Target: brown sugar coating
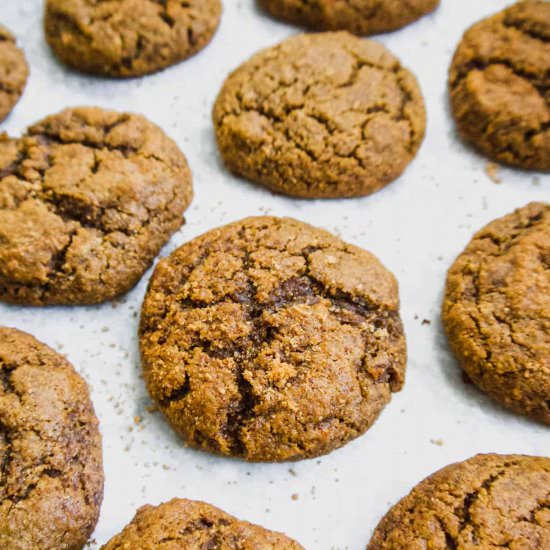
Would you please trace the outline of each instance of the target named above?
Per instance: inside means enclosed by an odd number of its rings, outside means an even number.
[[[450,269],[448,274],[442,317],[451,348],[468,377],[480,388],[498,402],[517,413],[528,415],[550,425],[550,204],[532,203],[525,207],[494,221],[478,232]]]
[[[168,239],[184,222],[182,215],[192,197],[191,176],[185,158],[174,142],[157,127],[141,116],[91,108],[67,109],[32,126],[22,138],[0,137],[0,299],[14,303],[40,305],[98,303],[118,296],[134,286]]]
[[[29,72],[28,65],[23,51],[17,47],[14,36],[4,27],[0,24],[0,122],[5,119],[19,100],[25,88]]]
[[[219,149],[227,167],[236,174],[266,186],[275,191],[299,197],[349,197],[367,195],[388,184],[400,175],[415,155],[423,139],[425,128],[425,113],[423,99],[415,77],[382,45],[341,32],[300,35],[289,39],[276,46],[256,54],[228,77],[216,101],[213,116]]]
[[[371,253],[346,243],[327,232],[288,218],[259,217],[249,218],[209,232],[179,248],[156,266],[142,309],[140,339],[144,376],[151,396],[173,426],[191,446],[252,461],[280,461],[301,459],[327,453],[365,432],[404,382],[406,356],[405,341],[399,312],[397,281]]]
[[[485,155],[500,162],[525,169],[550,171],[550,1],[530,1],[516,3],[503,11],[476,24],[466,32],[455,54],[450,70],[449,81],[452,109],[460,135],[475,146]]]
[[[158,506],[147,505],[140,508],[131,522],[120,534],[114,537],[102,547],[102,550],[179,550],[183,549],[250,550],[303,550],[302,546],[284,535],[238,519],[209,504],[183,499],[173,499]]]
[[[46,0],[45,31],[48,43],[57,56],[65,63],[84,72],[114,77],[131,77],[143,75],[157,71],[184,60],[205,47],[211,40],[218,26],[222,10],[220,0],[112,0],[108,1],[86,0]]]
[[[465,461],[448,466],[424,480],[386,514],[377,527],[367,550],[411,550],[430,549],[471,550],[475,549],[494,550],[505,548],[512,550],[542,550],[550,547],[550,459],[542,457],[488,454],[476,456]]]
[[[95,528],[103,495],[103,474],[101,441],[97,421],[86,384],[65,359],[29,335],[14,329],[0,327],[0,549],[9,550],[81,550]]]
[[[439,5],[439,0],[287,0],[259,0],[259,4],[270,14],[291,23],[318,30],[346,30],[358,35],[368,35],[395,30],[411,23],[434,10]]]

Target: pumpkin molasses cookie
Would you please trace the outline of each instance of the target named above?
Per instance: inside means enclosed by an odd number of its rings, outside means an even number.
[[[231,171],[278,192],[305,198],[351,197],[370,194],[397,178],[416,154],[424,135],[425,115],[423,99],[415,77],[382,45],[341,32],[296,36],[257,54],[228,77],[216,101],[213,114],[218,145],[226,165]]]
[[[498,402],[517,413],[528,415],[550,425],[550,205],[533,203],[491,223],[477,233],[449,270],[447,280],[442,319],[451,347],[461,366],[476,385]]]
[[[503,11],[476,24],[466,32],[456,52],[450,69],[449,82],[452,110],[460,135],[475,146],[485,155],[499,162],[530,170],[550,171],[550,1],[526,1],[515,4]]]
[[[86,384],[65,359],[29,335],[14,329],[0,327],[0,463],[2,467],[2,482],[0,486],[0,548],[7,550],[35,550],[40,549],[81,550],[96,526],[103,494],[103,475],[101,442],[97,421]]]
[[[4,27],[0,24],[0,122],[5,119],[19,100],[22,94],[26,84],[29,72],[28,65],[22,50],[17,47],[14,36]]]
[[[403,386],[406,357],[405,340],[399,313],[397,281],[371,253],[346,243],[327,232],[288,218],[252,217],[211,231],[178,248],[155,269],[142,309],[140,340],[144,377],[151,396],[173,426],[191,446],[252,461],[280,461],[301,459],[327,453],[367,431],[394,393]]]
[[[98,303],[118,296],[134,286],[167,240],[183,223],[182,215],[192,196],[191,176],[185,158],[174,142],[157,127],[141,116],[114,112],[95,108],[80,108],[67,110],[47,118],[31,127],[22,138],[0,137],[0,299],[8,302],[33,305]]]

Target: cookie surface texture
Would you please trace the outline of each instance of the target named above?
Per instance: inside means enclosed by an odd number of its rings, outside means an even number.
[[[24,90],[28,78],[29,70],[25,56],[23,52],[16,44],[15,39],[8,29],[0,25],[0,122],[6,118],[19,100]]]

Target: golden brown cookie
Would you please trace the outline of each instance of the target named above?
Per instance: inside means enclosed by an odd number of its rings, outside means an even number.
[[[299,35],[255,55],[228,77],[217,99],[213,114],[217,140],[224,162],[232,172],[279,192],[300,197],[350,197],[370,194],[397,178],[416,154],[424,136],[425,116],[423,99],[415,77],[382,45],[341,32]]]
[[[218,26],[221,14],[221,0],[112,0],[99,2],[95,0],[46,0],[45,31],[48,43],[57,56],[65,63],[80,71],[114,77],[129,77],[140,76],[160,70],[186,59],[206,46],[212,38]]]
[[[168,239],[183,223],[183,213],[192,197],[191,176],[185,158],[174,142],[157,127],[139,115],[122,114],[97,108],[80,108],[67,110],[47,118],[31,127],[22,138],[0,137],[0,299],[8,302],[33,305],[98,303],[118,296],[134,286]]]
[[[517,413],[528,415],[550,425],[550,204],[532,203],[525,207],[492,222],[478,232],[449,270],[443,307],[443,322],[451,348],[470,379],[482,390],[503,405]]]
[[[103,474],[101,441],[97,421],[86,384],[65,359],[31,336],[15,329],[0,327],[0,458],[1,472],[0,495],[0,549],[9,550],[81,550],[95,528],[103,495]]]
[[[4,120],[12,110],[20,98],[24,90],[27,80],[29,72],[29,68],[23,51],[17,47],[14,36],[4,27],[0,24],[0,122]]]
[[[522,550],[540,550],[550,548],[550,459],[543,457],[487,454],[476,456],[465,461],[448,466],[424,480],[386,514],[377,527],[367,550],[414,550],[418,549],[487,550],[504,548]]]
[[[399,313],[397,281],[371,253],[346,243],[325,231],[288,218],[260,217],[246,219],[211,231],[180,247],[156,266],[142,309],[140,340],[144,376],[150,394],[176,431],[192,446],[253,461],[276,461],[295,460],[327,453],[367,431],[394,393],[403,387],[406,358],[405,340]]]
[[[449,82],[452,110],[460,135],[487,156],[502,163],[530,170],[550,171],[550,1],[527,1],[514,4],[505,10],[476,24],[466,32],[456,52],[450,69]]]
[[[158,506],[147,505],[140,508],[128,526],[103,546],[101,550],[154,550],[158,549],[173,550],[217,549],[222,550],[303,550],[302,546],[284,535],[238,519],[209,504],[185,499],[173,499]]]
[[[439,0],[288,0],[259,0],[259,4],[271,15],[291,23],[318,30],[345,30],[360,35],[368,35],[390,31],[398,29],[411,23],[434,10],[439,5]]]

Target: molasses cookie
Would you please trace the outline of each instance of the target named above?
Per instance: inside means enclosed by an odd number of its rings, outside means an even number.
[[[397,281],[371,253],[346,243],[325,231],[289,218],[258,217],[246,219],[211,231],[180,247],[156,266],[142,309],[140,339],[144,377],[153,400],[189,445],[215,453],[257,461],[284,461],[313,457],[332,451],[367,431],[394,393],[402,389],[407,355],[399,310]]]
[[[526,1],[514,4],[505,10],[476,24],[466,32],[456,52],[450,69],[449,82],[452,110],[460,135],[487,156],[502,163],[530,170],[550,171],[550,1]]]
[[[192,197],[191,176],[185,158],[174,142],[157,127],[141,116],[91,108],[68,109],[31,126],[23,138],[0,137],[0,299],[13,303],[39,305],[54,304],[91,304],[111,299],[126,292],[134,286],[168,239],[184,222],[182,215]]]
[[[468,376],[479,388],[501,404],[517,413],[528,415],[550,425],[550,204],[532,203],[489,224],[477,233],[450,269],[448,273],[442,318],[451,348]]]
[[[256,54],[228,77],[216,101],[213,116],[219,149],[227,167],[236,174],[266,186],[275,191],[298,197],[352,197],[370,194],[397,178],[416,154],[424,135],[425,125],[424,103],[415,77],[382,45],[341,32],[302,35],[291,38],[276,46]]]
[[[0,501],[0,548],[7,550],[35,550],[40,549],[81,550],[96,526],[103,494],[103,475],[101,441],[97,421],[86,384],[65,359],[29,335],[14,329],[0,327],[0,462],[1,466]]]
[[[390,31],[398,29],[411,23],[434,10],[439,5],[439,0],[409,0],[405,2],[401,0],[272,0],[259,0],[259,4],[271,15],[294,24],[317,30],[345,30],[360,35],[368,35]]]
[[[151,550],[159,548],[174,549],[197,549],[218,548],[226,550],[303,550],[302,546],[284,535],[238,519],[209,504],[183,499],[173,499],[158,506],[147,505],[140,508],[131,522],[120,534],[114,537],[102,547],[102,550],[120,550],[124,549],[141,550]]]
[[[485,549],[508,548],[527,550],[539,550],[550,547],[550,518],[548,512],[548,503],[550,499],[550,459],[542,457],[488,454],[476,456],[463,462],[450,465],[424,480],[386,514],[376,529],[367,550],[396,550],[428,548],[432,549]]]
[[[221,14],[221,0],[160,1],[156,0],[112,0],[108,2],[98,2],[94,0],[47,0],[45,16],[45,32],[48,43],[57,56],[64,62],[80,71],[114,77],[133,77],[155,72],[186,59],[206,46],[212,38],[218,26]]]
[[[22,94],[26,84],[29,72],[28,65],[22,50],[17,47],[14,36],[4,27],[0,24],[0,122],[5,119],[19,100]]]

